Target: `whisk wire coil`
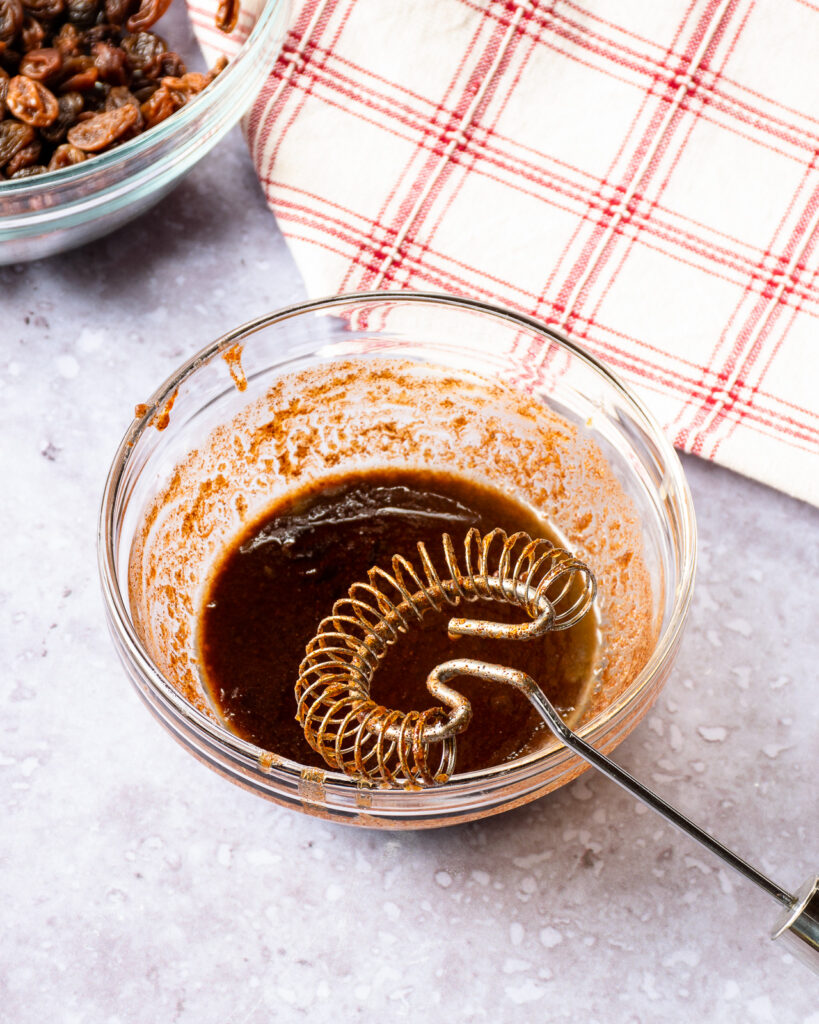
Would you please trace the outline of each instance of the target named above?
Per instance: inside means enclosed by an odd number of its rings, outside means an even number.
[[[308,742],[330,766],[362,782],[380,785],[427,786],[444,782],[454,771],[456,736],[466,728],[472,715],[468,700],[441,681],[429,683],[431,694],[445,705],[409,712],[390,710],[370,698],[373,675],[390,647],[431,611],[441,612],[447,605],[457,607],[461,602],[500,601],[521,607],[532,621],[516,624],[453,618],[449,623],[450,634],[531,640],[550,630],[569,628],[585,614],[595,598],[595,579],[588,567],[568,552],[521,532],[509,536],[499,528],[483,535],[473,527],[465,537],[462,569],[451,536],[442,535],[446,575],[442,578],[423,543],[418,544],[421,573],[404,556],[394,555],[390,572],[378,566],[369,570],[367,582],[353,583],[345,597],[337,601],[308,644],[296,684],[297,716]]]

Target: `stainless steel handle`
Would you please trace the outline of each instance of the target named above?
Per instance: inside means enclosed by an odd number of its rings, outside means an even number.
[[[564,722],[536,682],[524,672],[471,659],[457,659],[439,665],[429,674],[428,681],[438,685],[460,675],[475,676],[490,681],[510,685],[523,692],[539,713],[553,734],[565,745],[602,773],[717,856],[776,900],[788,911],[787,916],[772,937],[787,935],[797,956],[819,973],[819,891],[816,878],[807,884],[804,891],[794,896],[736,854],[571,730]]]
[[[782,939],[797,958],[819,973],[819,876],[808,880],[795,896],[795,904],[784,917],[772,935],[773,939]]]

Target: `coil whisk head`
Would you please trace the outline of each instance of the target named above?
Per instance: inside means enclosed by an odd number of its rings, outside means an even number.
[[[381,660],[393,644],[429,612],[459,606],[461,602],[498,601],[521,607],[531,620],[517,625],[453,617],[448,625],[450,635],[533,640],[549,631],[569,628],[582,618],[595,600],[596,584],[591,569],[566,551],[521,532],[509,536],[499,528],[483,535],[473,527],[466,536],[461,566],[450,535],[442,535],[445,573],[440,576],[425,546],[419,542],[420,573],[406,557],[394,555],[390,572],[377,566],[369,570],[367,582],[353,583],[345,597],[337,601],[308,644],[296,684],[297,716],[309,744],[332,768],[360,781],[386,786],[426,787],[446,781],[455,769],[456,736],[468,726],[472,709],[466,698],[431,674],[426,685],[443,706],[405,712],[390,709],[371,699],[371,682]]]

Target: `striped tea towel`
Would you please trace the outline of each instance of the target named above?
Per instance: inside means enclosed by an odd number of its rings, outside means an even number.
[[[265,193],[313,295],[377,288],[443,290],[496,301],[566,331],[637,388],[679,448],[714,460],[819,505],[819,1],[781,0],[300,0],[280,57],[246,119],[247,140]],[[224,47],[211,25],[216,0],[197,0],[191,10],[204,48]],[[246,10],[234,43],[252,22]]]

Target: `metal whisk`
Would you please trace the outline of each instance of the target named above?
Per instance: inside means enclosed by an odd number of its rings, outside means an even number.
[[[473,713],[469,701],[446,683],[459,676],[469,676],[515,687],[528,698],[556,738],[598,770],[757,885],[787,910],[773,937],[788,936],[797,956],[819,973],[819,877],[810,879],[794,896],[753,867],[576,734],[562,719],[536,682],[524,672],[471,659],[457,659],[440,664],[427,675],[427,690],[445,706],[404,713],[381,706],[370,698],[371,679],[388,649],[429,611],[481,600],[508,603],[522,608],[532,621],[518,625],[453,617],[448,624],[449,635],[534,640],[549,631],[570,628],[589,611],[596,595],[596,581],[590,568],[567,552],[520,532],[511,536],[498,529],[484,536],[472,528],[464,544],[464,569],[459,565],[450,535],[443,534],[443,549],[448,575],[441,579],[423,543],[417,544],[425,579],[402,556],[393,556],[391,573],[377,567],[369,570],[367,583],[355,583],[322,622],[307,648],[296,685],[297,716],[308,742],[330,766],[361,782],[414,788],[445,783],[454,771],[457,735],[467,729]]]
[[[522,607],[533,621],[514,625],[452,618],[448,627],[452,635],[532,640],[551,630],[567,629],[586,614],[597,591],[593,574],[582,562],[544,540],[534,540],[522,532],[510,536],[498,529],[483,536],[474,527],[466,536],[462,569],[449,534],[442,536],[447,575],[441,579],[423,543],[418,546],[424,577],[402,556],[392,558],[392,573],[377,567],[370,570],[367,583],[355,583],[320,624],[316,636],[309,642],[296,686],[297,717],[310,744],[330,766],[354,778],[389,785],[426,786],[445,782],[455,768],[455,737],[467,727],[473,714],[468,700],[439,680],[427,682],[431,694],[446,706],[404,713],[386,708],[370,699],[370,685],[376,668],[392,644],[430,611],[466,602],[499,601]]]

